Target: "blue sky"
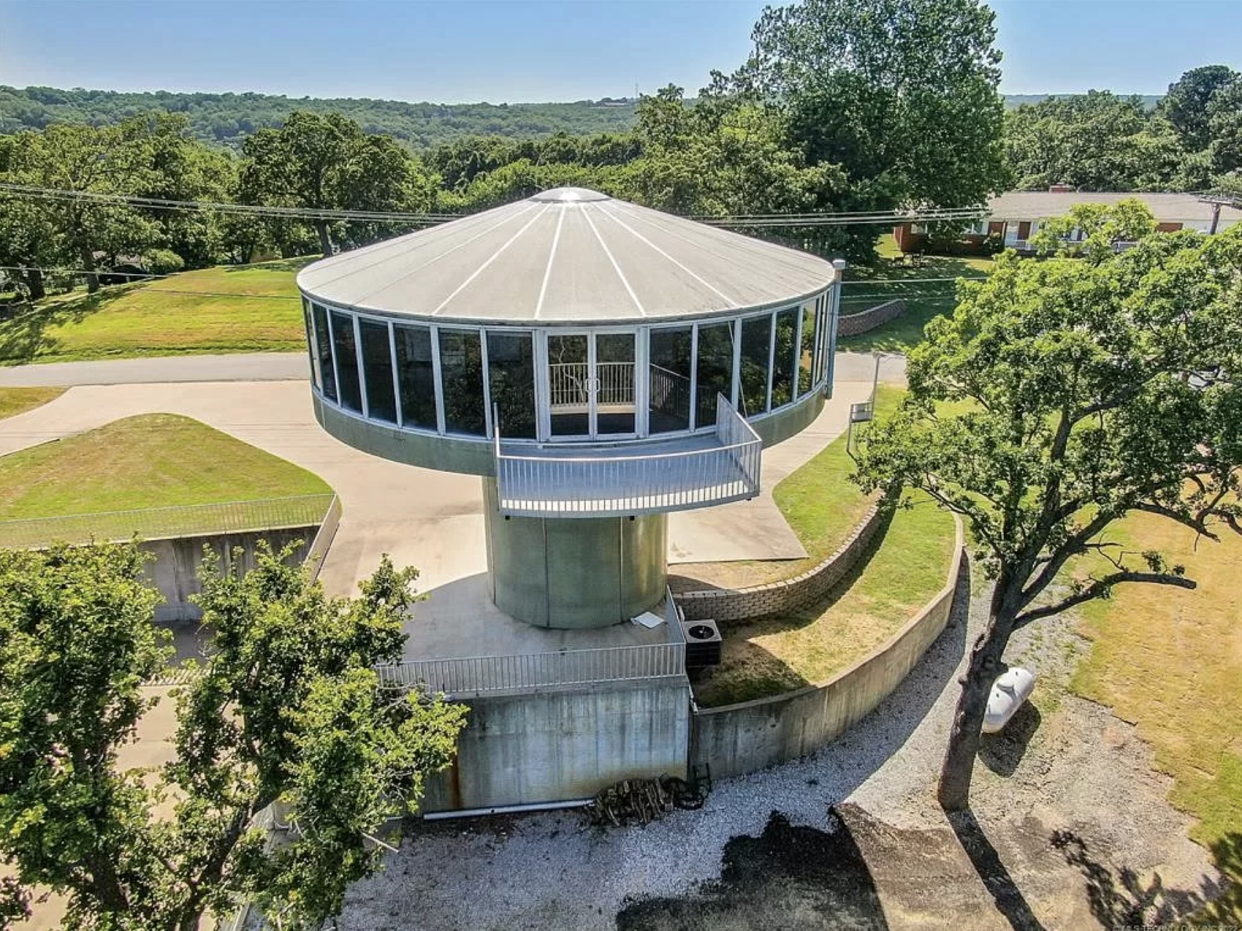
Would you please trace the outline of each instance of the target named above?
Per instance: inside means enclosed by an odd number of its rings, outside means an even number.
[[[712,68],[730,70],[747,57],[750,29],[764,4],[750,0],[677,2],[581,0],[557,2],[346,2],[281,0],[167,0],[148,2],[0,0],[0,84],[135,90],[253,91],[301,96],[359,96],[444,102],[569,100],[650,92],[669,81],[697,91]],[[1159,93],[1184,70],[1205,63],[1225,63],[1242,70],[1242,0],[996,0],[1000,46],[1005,54],[1003,90],[1009,93],[1070,92],[1096,87],[1131,93]]]

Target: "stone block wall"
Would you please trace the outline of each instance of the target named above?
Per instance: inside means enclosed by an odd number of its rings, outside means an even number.
[[[884,510],[883,504],[878,502],[872,505],[837,550],[816,566],[791,579],[735,590],[724,589],[691,591],[679,594],[675,598],[688,620],[714,619],[725,631],[729,626],[754,618],[798,609],[821,599],[854,567],[883,522]]]
[[[838,318],[837,337],[855,336],[874,329],[900,316],[905,310],[905,300],[896,299],[884,303],[857,314],[843,315]]]

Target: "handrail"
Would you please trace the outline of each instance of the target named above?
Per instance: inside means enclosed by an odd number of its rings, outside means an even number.
[[[222,533],[235,533],[309,526],[322,523],[336,496],[329,493],[186,505],[38,517],[0,521],[0,547],[39,547],[58,541],[73,543],[90,541],[125,541],[137,536],[148,540]]]
[[[582,685],[600,682],[633,681],[684,677],[685,673],[684,642],[664,642],[551,652],[412,660],[376,665],[383,688],[411,688],[420,686],[455,697]]]
[[[685,441],[694,448],[628,449],[620,454],[611,449],[602,454],[554,455],[553,450],[583,449],[578,444],[545,444],[540,452],[507,453],[497,425],[494,435],[495,470],[499,510],[507,515],[581,517],[648,514],[703,507],[754,497],[760,490],[762,439],[722,394],[717,394],[717,414],[714,435],[689,435]]]

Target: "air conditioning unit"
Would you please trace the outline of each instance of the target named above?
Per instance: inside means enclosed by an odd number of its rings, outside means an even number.
[[[686,644],[685,655],[687,669],[699,669],[720,664],[722,649],[722,637],[715,620],[681,620],[681,631]]]

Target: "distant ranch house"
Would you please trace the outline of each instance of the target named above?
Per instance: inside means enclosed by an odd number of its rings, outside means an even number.
[[[1057,186],[1047,191],[1016,191],[1006,193],[988,201],[988,218],[979,220],[963,237],[967,243],[982,251],[986,240],[993,238],[1002,242],[1004,247],[1025,251],[1029,239],[1046,219],[1065,215],[1074,205],[1085,204],[1113,205],[1128,199],[1138,199],[1147,205],[1157,221],[1157,230],[1164,232],[1191,229],[1207,232],[1219,232],[1242,220],[1242,210],[1222,204],[1213,230],[1214,216],[1217,206],[1192,194],[1123,192],[1101,193],[1080,192]],[[894,228],[894,236],[902,252],[920,252],[927,247],[928,235],[926,226],[906,222]]]

